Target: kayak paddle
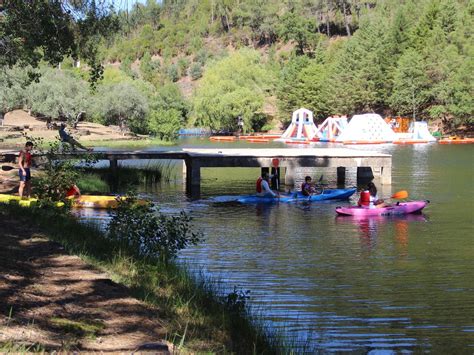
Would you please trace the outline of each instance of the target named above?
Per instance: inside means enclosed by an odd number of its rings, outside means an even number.
[[[5,171],[9,171],[15,169],[15,167],[6,165],[2,165],[1,168],[1,170]]]

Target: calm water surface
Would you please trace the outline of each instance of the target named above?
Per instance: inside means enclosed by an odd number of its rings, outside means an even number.
[[[185,208],[194,218],[194,222],[205,234],[206,242],[181,252],[180,259],[196,270],[203,270],[209,275],[222,281],[226,293],[236,288],[252,291],[250,303],[274,329],[280,329],[292,340],[309,341],[311,350],[326,352],[352,351],[361,352],[411,352],[428,351],[444,353],[474,353],[474,221],[473,202],[474,146],[446,146],[432,145],[406,146],[387,145],[367,148],[393,154],[393,185],[381,188],[381,195],[389,195],[401,189],[408,190],[411,199],[430,199],[431,203],[422,215],[393,218],[358,219],[335,217],[334,207],[348,202],[251,205],[211,202],[214,196],[250,193],[253,189],[258,169],[203,169],[202,200],[192,202],[185,197],[182,183],[168,185],[148,194],[161,205],[162,212],[173,213]],[[317,179],[322,173],[330,183],[336,179],[333,171],[309,171]],[[355,184],[355,171],[349,171],[347,185]],[[204,146],[204,141],[184,142],[188,146]]]

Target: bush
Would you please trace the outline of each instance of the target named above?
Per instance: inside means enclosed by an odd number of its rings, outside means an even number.
[[[17,66],[10,68],[0,68],[0,87],[2,88],[0,91],[0,111],[6,112],[18,108],[23,108],[27,101],[27,88],[35,74],[32,70],[32,68],[21,68]]]
[[[168,78],[173,82],[175,82],[179,80],[179,74],[177,65],[173,64],[171,64],[166,70]]]
[[[162,110],[156,110],[151,112],[149,116],[149,130],[161,139],[170,140],[175,140],[178,136],[178,132],[183,123],[182,120],[181,112],[175,109],[170,109],[166,110],[160,109]]]
[[[66,194],[69,188],[77,182],[86,169],[91,167],[96,161],[90,154],[85,153],[81,155],[76,155],[74,159],[60,159],[60,155],[71,150],[70,145],[61,146],[60,140],[50,143],[48,149],[42,149],[43,141],[37,138],[25,136],[27,141],[32,141],[38,154],[41,155],[44,162],[42,165],[42,173],[39,177],[34,179],[35,191],[39,200],[40,206],[54,206],[59,201],[65,202],[67,207],[70,201],[66,199]],[[76,164],[81,161],[80,167]]]
[[[168,83],[159,88],[159,89],[153,98],[150,104],[152,110],[165,110],[174,109],[180,112],[181,117],[183,122],[184,122],[189,110],[188,104],[183,97],[180,90],[176,84]]]
[[[66,118],[70,121],[73,121],[81,111],[88,112],[90,100],[89,87],[87,82],[74,76],[72,73],[55,69],[48,69],[41,77],[39,81],[30,85],[28,89],[28,105],[33,112],[49,117],[57,119],[62,117]]]
[[[109,224],[109,237],[114,240],[124,244],[131,248],[138,255],[148,257],[158,257],[165,263],[176,257],[178,251],[185,248],[189,245],[196,245],[202,238],[202,234],[192,230],[191,219],[184,211],[177,216],[168,216],[156,213],[151,204],[147,205],[137,204],[135,198],[131,197],[119,202],[119,207],[115,210],[115,214]]]
[[[96,114],[102,117],[106,124],[115,124],[119,125],[121,129],[128,127],[134,132],[138,133],[142,133],[146,131],[147,125],[145,119],[148,112],[148,101],[145,95],[141,92],[132,83],[125,82],[117,84],[105,85],[99,87],[94,104]]]
[[[190,71],[190,75],[192,79],[192,80],[196,80],[202,77],[202,68],[201,64],[196,62],[191,65]]]
[[[179,77],[182,77],[187,75],[187,70],[189,66],[189,60],[186,58],[180,58],[177,63],[179,74],[178,72]]]
[[[217,129],[237,129],[237,117],[242,116],[244,123],[244,131],[251,131],[261,118],[263,114],[264,97],[271,87],[271,74],[260,62],[260,54],[253,50],[241,50],[221,60],[206,69],[199,87],[195,91],[194,103],[195,125]]]

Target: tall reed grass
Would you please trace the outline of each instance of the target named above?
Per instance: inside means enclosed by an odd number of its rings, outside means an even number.
[[[171,161],[154,161],[150,160],[146,164],[140,165],[130,165],[118,164],[117,169],[113,170],[107,167],[93,168],[87,170],[85,175],[80,179],[78,185],[81,190],[87,193],[96,193],[94,192],[109,193],[124,192],[134,188],[138,185],[142,185],[149,187],[163,182],[168,183],[178,180],[178,169],[176,164]]]

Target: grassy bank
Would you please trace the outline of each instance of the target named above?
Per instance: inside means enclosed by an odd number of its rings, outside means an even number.
[[[97,226],[82,224],[71,216],[59,215],[55,210],[24,209],[17,206],[0,205],[0,211],[12,218],[24,220],[25,224],[36,226],[51,239],[62,244],[69,253],[78,255],[89,264],[108,272],[112,280],[127,286],[135,297],[157,306],[168,331],[168,340],[180,347],[194,352],[277,353],[287,352],[282,350],[280,338],[270,335],[264,325],[259,325],[246,309],[245,300],[240,292],[235,292],[223,297],[217,296],[219,289],[218,283],[202,277],[197,280],[181,267],[174,264],[164,266],[157,259],[136,257],[133,252],[125,247],[119,247],[108,239]]]

